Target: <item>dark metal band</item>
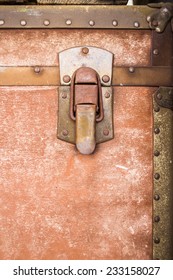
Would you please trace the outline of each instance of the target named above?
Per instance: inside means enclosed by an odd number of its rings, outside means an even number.
[[[27,5],[32,4],[36,4],[53,5],[126,5],[128,1],[129,0],[30,0],[32,1],[26,0],[0,0],[0,4],[15,4],[13,3],[20,4],[25,4]]]

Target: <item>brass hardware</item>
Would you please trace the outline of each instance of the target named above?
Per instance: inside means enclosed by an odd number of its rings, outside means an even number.
[[[156,93],[155,94],[155,100],[159,106],[173,110],[173,88],[171,87],[160,87]]]
[[[60,72],[60,79],[62,86],[59,87],[58,133],[58,139],[75,144],[80,153],[85,154],[92,154],[94,151],[97,143],[105,142],[113,138],[113,123],[112,100],[113,100],[111,84],[113,55],[109,52],[105,50],[93,47],[78,47],[66,50],[59,54]],[[68,131],[68,135],[63,133],[64,130]]]

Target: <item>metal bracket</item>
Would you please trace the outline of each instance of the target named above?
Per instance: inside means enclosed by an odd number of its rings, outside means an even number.
[[[78,123],[74,121],[70,114],[71,110],[71,97],[73,100],[72,89],[74,73],[79,69],[82,69],[82,73],[87,67],[96,71],[99,77],[101,90],[100,91],[104,115],[104,116],[98,123],[96,117],[95,122],[95,140],[96,144],[104,142],[113,139],[113,89],[111,88],[112,74],[113,54],[106,50],[94,47],[83,46],[69,49],[64,51],[59,54],[60,76],[60,82],[58,104],[58,133],[57,137],[62,140],[76,145],[78,139],[77,135],[78,127]],[[82,101],[81,100],[86,100],[83,105],[87,105],[88,101],[87,96],[91,95],[90,89],[89,92],[85,90],[81,96],[84,95],[82,99],[80,98],[79,105]],[[92,82],[89,86],[79,84],[82,91],[83,85],[85,89],[89,89],[92,87]]]
[[[152,8],[157,8],[160,10],[156,10],[150,14],[147,18],[147,20],[149,23],[150,28],[155,30],[155,31],[159,33],[163,32],[168,24],[168,23],[173,17],[173,4],[171,3],[152,3],[147,5]]]
[[[155,94],[155,100],[159,106],[173,110],[173,88],[171,87],[160,87]]]

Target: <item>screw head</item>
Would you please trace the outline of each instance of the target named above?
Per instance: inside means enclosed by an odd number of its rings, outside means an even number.
[[[103,131],[103,133],[106,137],[107,136],[109,135],[109,131],[106,127]]]
[[[154,131],[155,134],[159,134],[160,133],[160,129],[159,128],[155,128]]]
[[[89,49],[87,47],[83,47],[85,48],[82,48],[82,53],[84,54],[88,54],[89,53]]]
[[[110,77],[108,75],[104,75],[102,78],[102,80],[104,83],[108,83],[110,81]]]
[[[129,67],[129,71],[130,73],[134,73],[135,72],[135,68],[133,67]]]
[[[34,72],[37,74],[39,74],[41,70],[40,71],[40,67],[36,66],[34,69]]]
[[[160,221],[160,217],[159,216],[155,216],[154,218],[154,222],[158,222],[157,223]]]
[[[67,93],[65,92],[62,93],[62,98],[65,99],[67,98]]]
[[[1,19],[0,22],[0,26],[4,25],[5,23],[5,21]]]
[[[106,97],[104,98],[110,98],[110,93],[107,91],[104,96]]]
[[[159,112],[160,111],[160,107],[158,106],[156,107],[155,105],[154,110],[155,112]]]
[[[112,23],[113,26],[118,26],[118,21],[117,20],[113,20]]]
[[[161,95],[163,94],[159,93],[156,95],[157,99],[161,100],[163,96]]]
[[[154,55],[158,55],[159,54],[159,50],[158,49],[154,49],[153,52]]]
[[[160,154],[161,153],[157,150],[155,151],[154,152],[154,156],[158,157]]]
[[[71,19],[67,19],[66,21],[66,25],[71,25],[72,24],[72,20]]]
[[[43,24],[46,26],[48,26],[50,23],[50,21],[48,20],[44,20]]]
[[[62,131],[63,136],[67,136],[69,132],[65,129]]]
[[[159,244],[160,242],[160,238],[156,237],[155,236],[154,241],[155,244]]]
[[[134,27],[139,28],[140,27],[140,23],[137,21],[134,22]]]
[[[71,81],[71,77],[68,75],[64,75],[63,78],[63,82],[68,83]]]
[[[91,20],[90,19],[89,24],[90,26],[94,26],[95,25],[95,21]]]
[[[27,24],[26,20],[21,20],[20,22],[21,26],[25,26]]]
[[[154,176],[155,179],[158,180],[160,179],[160,174],[159,173],[155,173]]]
[[[156,194],[154,196],[154,200],[158,201],[159,199],[160,201],[160,195]]]

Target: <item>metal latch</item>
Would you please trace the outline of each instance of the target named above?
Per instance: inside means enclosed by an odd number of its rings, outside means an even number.
[[[58,139],[75,144],[79,152],[83,154],[92,154],[94,151],[97,143],[105,142],[113,138],[113,111],[112,113],[113,101],[112,89],[110,86],[112,75],[112,61],[113,55],[109,52],[105,50],[93,47],[79,47],[70,49],[64,51],[59,54],[60,72],[60,80],[63,85],[59,87],[59,96],[58,125]]]

